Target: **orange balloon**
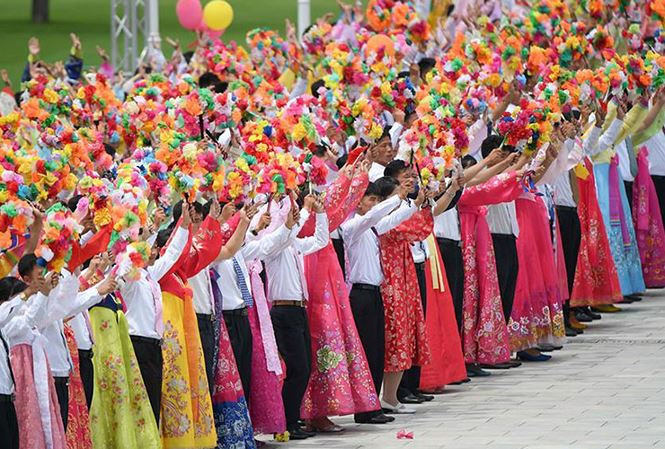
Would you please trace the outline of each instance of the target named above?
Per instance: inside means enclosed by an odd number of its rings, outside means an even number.
[[[393,41],[387,36],[383,34],[376,34],[369,39],[366,45],[366,52],[372,52],[377,53],[383,49],[384,53],[390,57],[394,56],[395,52],[394,45]]]

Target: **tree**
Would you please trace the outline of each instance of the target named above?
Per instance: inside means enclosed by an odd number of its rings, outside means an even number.
[[[32,23],[44,23],[48,22],[49,18],[49,0],[32,0]]]

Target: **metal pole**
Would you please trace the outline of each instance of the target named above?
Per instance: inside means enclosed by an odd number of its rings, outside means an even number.
[[[148,27],[149,33],[147,37],[148,45],[151,49],[159,49],[160,47],[161,41],[159,29],[159,4],[158,0],[147,0],[146,4],[148,12]]]
[[[301,39],[305,31],[309,26],[311,22],[310,11],[310,0],[297,0],[298,8],[298,39]]]

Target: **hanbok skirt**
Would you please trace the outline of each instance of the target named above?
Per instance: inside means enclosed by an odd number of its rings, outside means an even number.
[[[594,170],[598,202],[608,236],[612,255],[616,268],[623,296],[645,292],[645,288],[639,252],[626,192],[621,182],[611,182],[611,178],[619,177],[611,172],[618,170],[615,163],[594,164]],[[616,215],[613,211],[620,211]]]
[[[10,349],[10,358],[15,384],[15,406],[18,424],[20,449],[45,449],[49,446],[53,449],[66,449],[66,439],[54,384],[43,347],[39,349],[34,348],[28,344],[19,344]],[[43,363],[35,364],[33,350],[42,350],[40,359]]]
[[[95,306],[89,312],[95,344],[93,357],[94,381],[93,399],[90,410],[90,422],[93,446],[97,449],[117,448],[130,449],[156,449],[161,448],[160,436],[129,335],[127,321],[122,311],[103,306]]]
[[[212,408],[198,326],[191,296],[180,298],[168,292],[162,292],[163,304],[164,333],[163,354],[164,365],[161,407],[161,430],[163,449],[187,449],[216,447],[217,437],[214,424]]]
[[[641,148],[637,156],[638,166],[638,173],[633,184],[633,207],[632,212],[644,280],[646,287],[651,288],[660,288],[665,287],[665,231],[657,193],[652,179],[649,173],[648,151],[646,146]]]
[[[517,219],[520,231],[517,241],[517,247],[519,266],[514,304],[508,326],[511,350],[518,351],[544,344],[560,345],[565,337],[562,301],[560,291],[561,286],[552,243],[549,220],[546,208],[541,198],[531,194],[526,194],[515,200]]]
[[[359,337],[350,305],[349,293],[333,246],[331,242],[321,250],[305,257],[305,269],[309,296],[307,308],[312,346],[312,370],[307,389],[301,407],[301,418],[308,419],[328,416],[343,415],[378,410],[380,406],[362,344]]]
[[[79,359],[78,351],[73,331],[69,325],[65,323],[64,331],[68,348],[73,364],[73,369],[69,377],[69,389],[68,424],[66,432],[67,449],[88,449],[92,447],[90,427],[89,411],[87,405],[82,381],[80,376]]]
[[[622,300],[622,295],[616,268],[611,253],[609,241],[597,198],[592,166],[591,161],[585,160],[585,166],[581,166],[577,178],[579,196],[577,212],[580,222],[581,237],[572,292],[570,300],[570,307],[587,306],[614,303]]]
[[[460,381],[466,378],[467,374],[451,294],[448,284],[443,263],[438,246],[431,235],[427,241],[428,246],[431,256],[427,259],[425,268],[427,295],[428,300],[425,316],[431,358],[430,362],[421,367],[420,382],[420,390],[427,390],[437,389],[454,382]]]

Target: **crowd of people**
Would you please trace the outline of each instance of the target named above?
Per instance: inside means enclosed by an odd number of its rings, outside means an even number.
[[[157,47],[144,52],[134,75],[116,71],[100,47],[101,66],[85,67],[81,43],[75,34],[68,60],[51,64],[41,59],[39,41],[32,37],[23,79],[15,89],[4,71],[0,114],[0,447],[28,449],[251,448],[263,444],[254,436],[267,433],[281,443],[344,430],[329,418],[353,414],[355,422],[379,427],[412,412],[449,386],[531,362],[546,362],[567,338],[582,334],[590,322],[641,299],[647,288],[665,288],[665,33],[665,1],[461,0],[369,0],[366,5],[340,3],[340,17],[321,17],[299,37],[288,22],[285,39],[270,29],[249,31],[245,48],[202,32],[189,52],[173,40],[170,60]]]

